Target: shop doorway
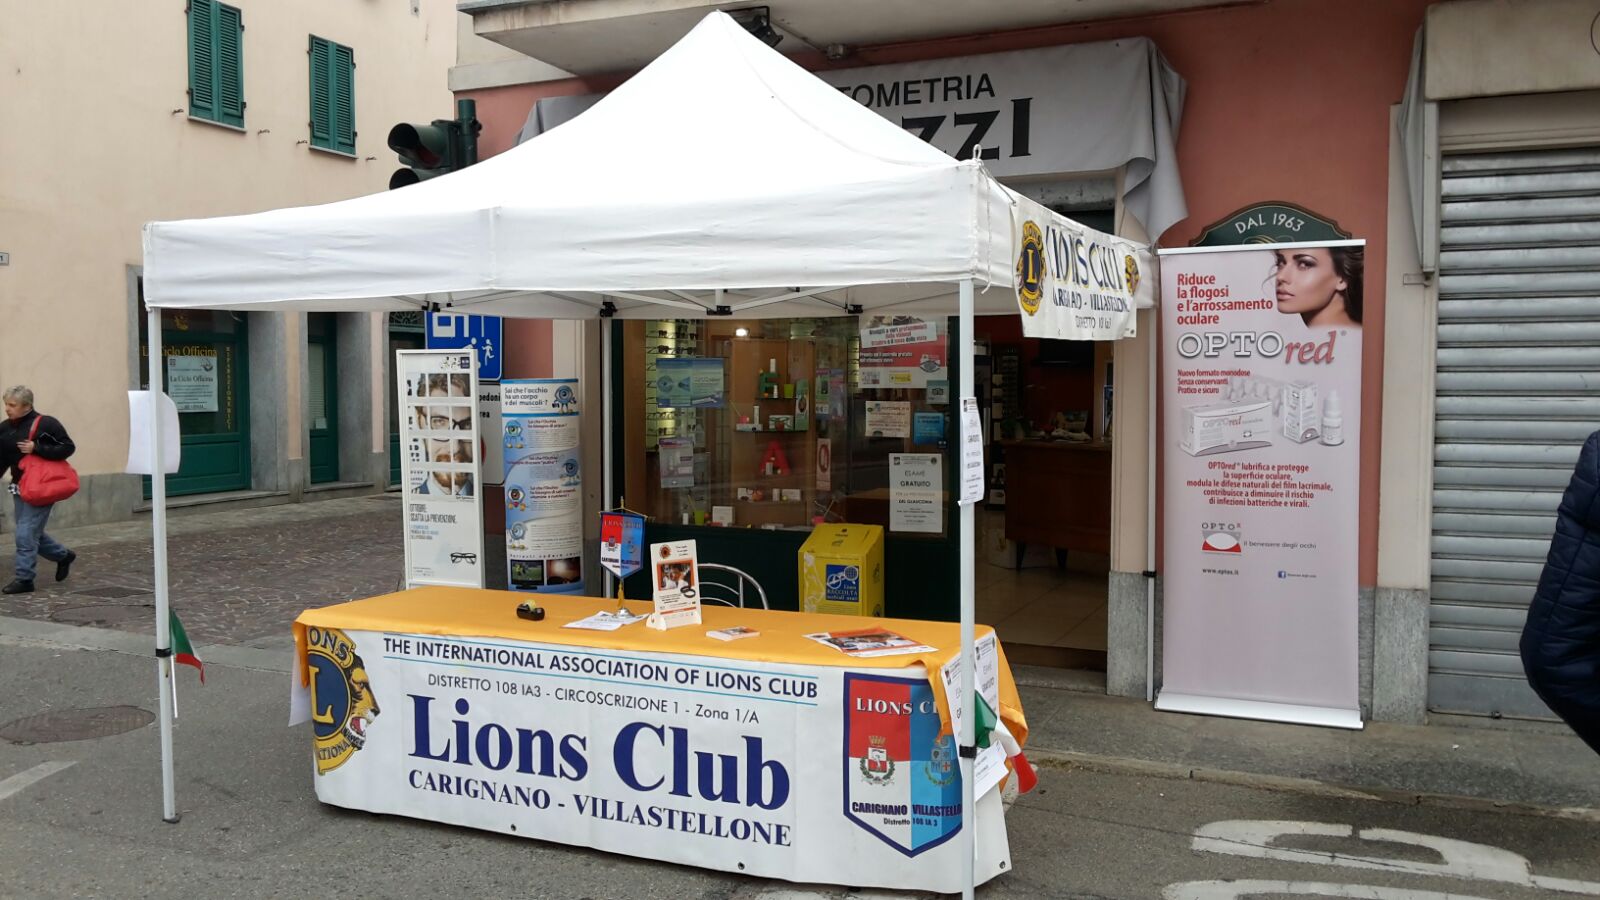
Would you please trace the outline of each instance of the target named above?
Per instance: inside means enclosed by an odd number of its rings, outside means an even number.
[[[336,482],[339,477],[337,350],[337,335],[336,316],[332,313],[310,313],[307,317],[308,418],[310,484]]]
[[[161,311],[164,388],[178,408],[181,434],[181,461],[179,471],[167,477],[167,494],[173,496],[245,490],[251,487],[247,317],[242,313],[219,311]],[[141,280],[139,302],[141,387],[147,389],[148,338]],[[151,498],[150,477],[143,477],[143,497]]]
[[[986,415],[989,493],[979,515],[976,620],[995,627],[1012,662],[1102,672],[1106,666],[1111,515],[1112,364],[1110,344],[1025,338],[1017,316],[979,318],[976,381]],[[1111,211],[1055,210],[1087,226],[1108,233],[1114,228]]]
[[[397,350],[419,350],[425,348],[423,316],[421,312],[391,312],[388,321],[388,357],[383,370],[393,373]],[[386,384],[389,436],[389,485],[396,486],[401,485],[402,473],[398,395],[392,376]]]

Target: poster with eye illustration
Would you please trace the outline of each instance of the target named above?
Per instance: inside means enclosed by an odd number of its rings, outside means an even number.
[[[425,585],[484,587],[481,499],[481,447],[478,430],[476,360],[472,353],[458,350],[400,350],[396,356],[400,443],[402,450],[402,486],[404,491],[406,586]]]
[[[584,589],[579,385],[577,379],[552,378],[506,380],[502,382],[503,448],[505,464],[506,541],[509,589],[516,591],[581,594]]]

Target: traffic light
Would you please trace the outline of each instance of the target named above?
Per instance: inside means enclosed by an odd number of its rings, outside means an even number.
[[[388,136],[388,146],[395,151],[404,167],[392,173],[388,187],[392,190],[455,171],[477,162],[477,136],[482,128],[475,115],[475,100],[459,100],[457,106],[457,118],[453,120],[437,119],[426,125],[401,123],[394,126]]]

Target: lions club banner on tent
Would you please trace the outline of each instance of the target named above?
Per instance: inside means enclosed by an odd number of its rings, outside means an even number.
[[[1035,202],[1017,196],[1013,213],[1017,297],[1025,337],[1082,340],[1116,340],[1136,335],[1136,309],[1154,304],[1154,268],[1150,248],[1090,229],[1055,214]]]
[[[1328,244],[1279,244],[1162,251],[1163,328],[1161,334],[1164,435],[1164,683],[1157,708],[1358,728],[1358,517],[1364,243],[1353,241]]]
[[[950,735],[941,736],[938,707],[928,678],[836,667],[750,662],[687,655],[591,650],[576,646],[306,626],[303,637],[318,798],[333,805],[432,820],[762,877],[948,892],[960,891],[961,782],[958,758]],[[989,790],[976,805],[977,880],[980,884],[1010,867],[999,790]]]

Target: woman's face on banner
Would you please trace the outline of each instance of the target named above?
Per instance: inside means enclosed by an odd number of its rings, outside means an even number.
[[[1273,279],[1275,285],[1277,310],[1285,314],[1316,314],[1333,301],[1336,293],[1346,289],[1346,282],[1338,274],[1334,267],[1331,252],[1326,248],[1300,248],[1276,252]]]

